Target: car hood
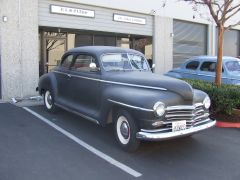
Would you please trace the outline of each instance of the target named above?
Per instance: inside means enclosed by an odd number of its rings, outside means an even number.
[[[119,83],[124,85],[142,88],[150,89],[154,90],[165,91],[165,90],[173,92],[180,95],[184,100],[191,101],[193,100],[193,90],[191,86],[187,83],[181,80],[169,77],[162,75],[156,74],[149,72],[144,72],[135,71],[131,72],[108,72],[105,79],[108,81],[111,81],[115,83]]]

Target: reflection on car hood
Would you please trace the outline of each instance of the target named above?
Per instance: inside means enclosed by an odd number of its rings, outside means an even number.
[[[169,77],[148,72],[130,71],[132,72],[116,72],[108,73],[106,76],[105,80],[122,83],[126,83],[126,84],[142,86],[142,88],[154,89],[158,89],[161,90],[161,87],[162,88],[180,95],[184,99],[188,101],[192,101],[193,97],[193,90],[191,86],[187,83],[181,80]]]

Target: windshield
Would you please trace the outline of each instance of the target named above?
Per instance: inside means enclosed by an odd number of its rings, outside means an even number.
[[[102,56],[101,61],[105,71],[120,71],[135,70],[144,71],[148,71],[149,69],[148,63],[145,57],[136,54],[122,53],[117,53],[113,54],[106,54]]]
[[[236,71],[240,71],[240,62],[238,61],[228,61],[230,62],[226,62],[226,66],[229,72],[230,71],[231,72]]]

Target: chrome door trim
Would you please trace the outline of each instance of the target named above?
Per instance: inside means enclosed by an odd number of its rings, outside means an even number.
[[[102,79],[91,78],[77,75],[73,75],[73,74],[70,76],[75,77],[85,79],[96,81],[101,82],[113,84],[122,85],[126,86],[137,87],[149,89],[161,90],[162,91],[167,91],[167,89],[163,88],[150,86],[138,85],[134,84],[124,83],[114,81],[100,80]],[[61,74],[67,75],[67,73],[65,73],[54,70],[55,71],[51,71],[53,72]]]
[[[153,109],[149,109],[140,107],[127,104],[121,102],[115,101],[111,99],[108,99],[108,101],[113,102],[113,103],[121,105],[127,107],[139,110],[151,112],[155,112],[154,111]]]

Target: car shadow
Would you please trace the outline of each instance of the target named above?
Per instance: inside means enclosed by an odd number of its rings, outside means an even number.
[[[43,106],[38,106],[30,108],[37,112],[71,133],[90,144],[97,148],[110,150],[114,152],[120,152],[125,154],[119,147],[115,140],[113,128],[113,124],[110,124],[104,127],[102,127],[91,122],[74,114],[68,112],[64,110],[60,110],[57,114],[53,114],[46,112]],[[185,137],[172,140],[163,141],[157,142],[152,142],[142,141],[140,147],[136,152],[132,153],[126,153],[127,154],[134,154],[137,156],[144,154],[147,155],[148,153],[150,157],[158,155],[165,156],[173,156],[177,152],[178,156],[179,153],[186,154],[188,157],[190,152],[193,153],[200,151],[203,144],[199,141],[197,137]]]

